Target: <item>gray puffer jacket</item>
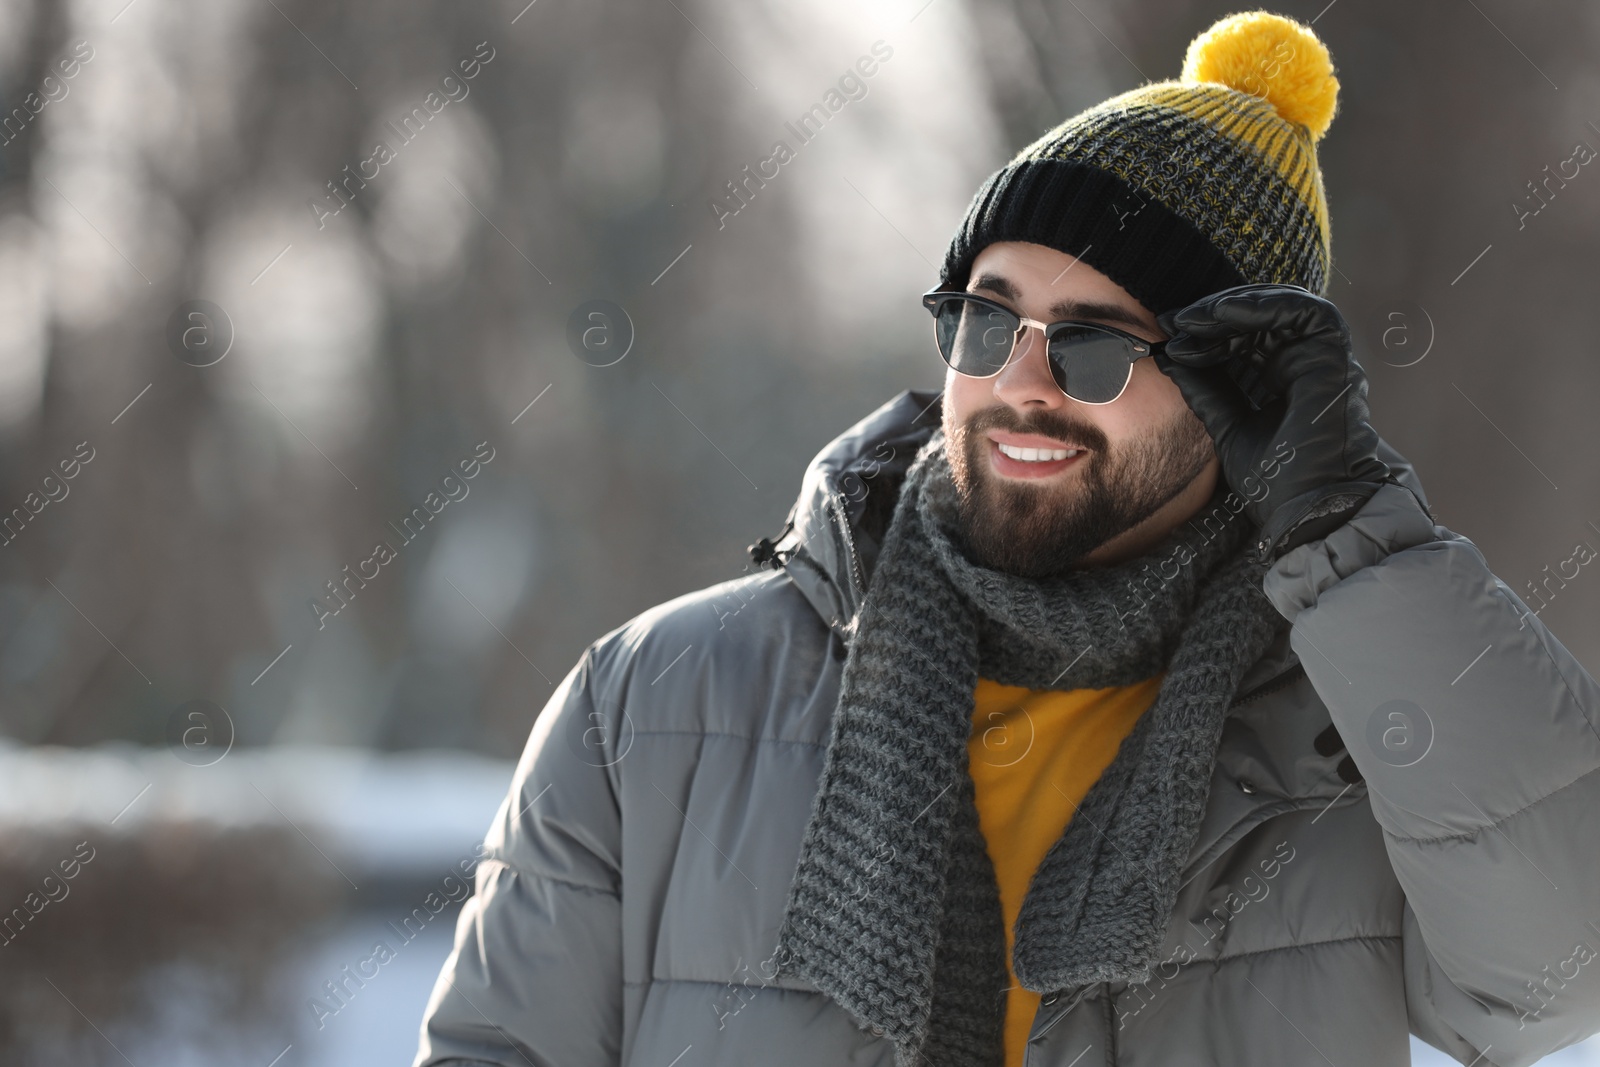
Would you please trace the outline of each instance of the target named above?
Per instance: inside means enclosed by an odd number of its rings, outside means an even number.
[[[1379,454],[1400,474],[1343,527],[1286,555],[1267,573],[1265,592],[1287,621],[1280,639],[1244,678],[1225,727],[1204,814],[1160,957],[1122,980],[1044,992],[1028,1045],[1026,1067],[1281,1067],[1292,1064],[1368,1067],[1409,1064],[1408,1030],[1465,1064],[1517,1067],[1600,1032],[1600,918],[1600,686],[1463,537],[1431,522],[1412,468],[1385,443]],[[805,980],[765,976],[826,752],[848,638],[905,467],[939,422],[938,394],[908,390],[863,419],[813,459],[771,568],[659,604],[591,643],[539,715],[497,818],[424,1020],[416,1063],[536,1067],[894,1067],[894,1047]]]

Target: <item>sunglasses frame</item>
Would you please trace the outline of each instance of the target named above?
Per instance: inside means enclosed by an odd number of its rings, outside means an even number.
[[[1049,351],[1053,336],[1066,326],[1086,327],[1108,333],[1127,343],[1127,372],[1121,387],[1112,399],[1104,401],[1081,400],[1062,389],[1063,394],[1078,403],[1099,406],[1113,403],[1122,396],[1131,380],[1133,365],[1140,359],[1165,350],[1166,341],[1151,342],[1118,328],[1093,321],[1067,320],[1047,324],[1019,314],[993,300],[965,290],[943,290],[936,287],[922,295],[923,303],[935,320],[936,347],[945,363],[950,367],[949,358],[938,343],[938,324],[939,306],[946,300],[958,298],[974,302],[1014,321],[1011,340],[1012,348],[1005,363],[989,375],[973,375],[950,366],[957,373],[969,378],[984,379],[995,377],[1008,366],[1019,348],[1018,338],[1026,328],[1036,327],[1044,334],[1046,359],[1054,366]],[[1061,389],[1053,368],[1052,381]]]

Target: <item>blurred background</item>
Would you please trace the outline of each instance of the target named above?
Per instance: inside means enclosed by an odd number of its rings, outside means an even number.
[[[981,180],[1051,125],[1141,81],[1177,77],[1188,39],[1236,5],[1147,0],[587,0],[0,0],[0,914],[23,915],[0,933],[0,1062],[20,1064],[408,1064],[475,853],[536,715],[588,643],[650,606],[752,569],[744,547],[781,529],[807,461],[833,437],[901,390],[942,385],[921,294]],[[1564,2],[1315,0],[1272,9],[1311,23],[1331,48],[1342,84],[1338,117],[1320,147],[1333,227],[1333,298],[1354,328],[1377,429],[1416,465],[1439,521],[1472,539],[1519,595],[1600,540],[1594,258],[1600,211],[1600,8]],[[1587,570],[1547,591],[1541,617],[1591,671],[1600,672],[1600,579]],[[783,140],[794,152],[775,177],[730,191]],[[804,144],[786,126],[821,102],[831,116]],[[1600,1043],[1545,1061],[1600,1064]],[[1416,1063],[1450,1062],[1419,1043]],[[843,80],[868,55],[875,73]]]

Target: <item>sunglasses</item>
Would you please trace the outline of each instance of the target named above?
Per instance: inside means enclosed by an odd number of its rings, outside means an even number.
[[[1023,330],[1037,326],[1045,336],[1047,359],[1055,383],[1069,397],[1085,404],[1102,405],[1116,401],[1127,388],[1135,361],[1163,350],[1166,342],[1150,342],[1111,326],[1069,320],[1048,324],[1018,315],[999,303],[971,293],[933,289],[921,297],[934,318],[936,340],[941,357],[954,371],[972,378],[993,378],[1007,365]]]

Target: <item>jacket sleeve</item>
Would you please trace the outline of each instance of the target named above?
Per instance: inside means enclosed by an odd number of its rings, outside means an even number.
[[[595,696],[596,645],[591,645],[553,693],[535,722],[506,797],[491,824],[475,875],[475,893],[464,902],[457,921],[454,946],[433,989],[422,1023],[419,1050],[413,1065],[492,1065],[496,1067],[601,1067],[620,1063],[622,1032],[622,979],[620,909],[620,819],[614,776],[615,750],[606,708]]]
[[[1291,642],[1363,777],[1394,873],[1406,896],[1402,929],[1407,1007],[1412,1033],[1466,1064],[1521,1067],[1600,1030],[1600,686],[1518,596],[1492,573],[1473,542],[1435,524],[1409,489],[1392,483],[1381,488],[1347,524],[1284,555],[1266,574],[1263,590],[1292,625]]]

